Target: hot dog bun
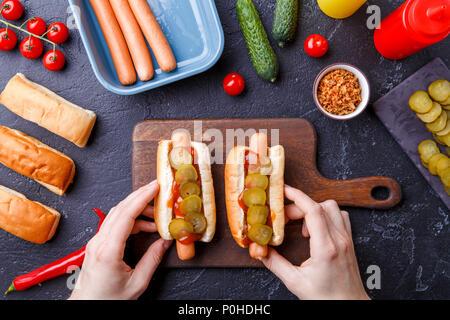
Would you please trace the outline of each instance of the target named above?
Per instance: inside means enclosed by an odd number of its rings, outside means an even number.
[[[9,82],[0,96],[0,103],[2,104],[12,112],[27,120],[35,123],[81,147],[85,147],[87,143],[93,128],[96,121],[96,116],[94,112],[82,108],[68,101],[46,88],[29,80],[22,74],[18,72]]]
[[[39,244],[43,244],[52,238],[58,226],[61,214],[53,209],[40,203],[28,200],[24,195],[0,185],[0,228],[18,237],[31,242]]]
[[[172,200],[172,188],[174,179],[169,160],[169,156],[172,146],[172,140],[163,140],[159,142],[157,154],[157,180],[160,187],[160,191],[155,201],[155,209],[154,216],[158,231],[161,237],[166,240],[172,240],[169,230],[169,225],[173,218],[172,206],[170,205]],[[201,180],[202,200],[204,215],[207,221],[207,227],[200,241],[205,242],[210,242],[214,237],[216,225],[216,211],[214,189],[212,177],[209,150],[205,144],[191,141],[191,145],[197,153],[198,157],[198,163]]]
[[[44,144],[38,140],[25,134],[25,133],[2,126],[0,126],[0,163],[25,176],[33,179],[53,192],[59,195],[63,195],[73,179],[75,172],[75,165],[72,159],[60,152]]]
[[[243,248],[247,248],[248,244],[244,241],[246,237],[246,228],[245,213],[239,205],[239,197],[245,186],[245,152],[250,149],[245,146],[237,146],[229,152],[225,168],[225,191],[227,214],[230,229],[233,237],[238,244]],[[275,246],[280,246],[284,239],[285,218],[284,213],[284,167],[285,159],[284,148],[279,145],[267,149],[272,163],[272,170],[269,181],[269,196],[270,214],[272,219],[273,233],[270,245]]]

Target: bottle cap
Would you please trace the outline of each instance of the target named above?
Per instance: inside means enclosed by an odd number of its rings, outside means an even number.
[[[414,30],[415,31],[428,38],[436,38],[434,37],[445,38],[450,32],[450,0],[412,0],[408,14],[408,19],[409,23]]]

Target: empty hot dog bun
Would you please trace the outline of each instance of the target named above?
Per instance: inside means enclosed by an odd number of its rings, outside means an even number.
[[[232,235],[235,240],[241,247],[248,248],[247,235],[247,228],[246,215],[239,204],[239,198],[245,187],[245,177],[246,173],[245,166],[245,153],[250,149],[245,146],[237,146],[231,150],[227,158],[225,169],[225,192],[227,213],[229,225]],[[272,165],[272,170],[269,178],[268,195],[268,204],[270,208],[270,216],[272,220],[272,226],[273,232],[271,240],[269,244],[273,246],[277,246],[281,245],[284,239],[285,218],[284,213],[284,177],[285,157],[284,148],[279,145],[267,149],[269,150],[267,154],[271,161]]]
[[[161,237],[166,240],[173,239],[169,231],[169,225],[174,217],[172,206],[172,189],[174,181],[174,177],[169,160],[169,154],[172,149],[172,140],[163,140],[159,142],[157,157],[157,180],[160,187],[159,193],[155,201],[155,209],[154,216],[158,231]],[[204,214],[207,222],[207,226],[200,241],[205,242],[210,242],[214,237],[216,226],[216,211],[214,189],[212,176],[209,149],[205,144],[196,142],[191,142],[191,146],[196,152],[198,156],[198,163],[199,173],[201,180],[201,196]]]
[[[81,147],[85,147],[89,138],[96,120],[96,116],[94,112],[82,108],[64,99],[48,89],[27,79],[23,74],[17,73],[9,82],[0,96],[0,103],[2,104],[12,112],[27,120],[35,123]]]
[[[75,165],[72,159],[60,152],[44,144],[38,140],[19,131],[2,126],[0,126],[0,163],[19,173],[36,181],[58,195],[63,195],[68,187],[72,182],[75,174]]]
[[[0,185],[0,228],[22,239],[38,244],[42,244],[51,239],[54,235],[60,220],[60,213],[53,209],[40,203],[28,200],[24,195]]]

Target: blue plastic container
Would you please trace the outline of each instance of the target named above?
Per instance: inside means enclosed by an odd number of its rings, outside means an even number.
[[[153,12],[159,23],[171,46],[177,61],[177,69],[170,73],[163,72],[159,67],[152,52],[152,57],[155,69],[155,75],[153,79],[147,82],[137,81],[134,85],[125,86],[120,83],[106,42],[94,12],[88,0],[69,0],[77,24],[92,67],[97,78],[105,88],[117,94],[124,95],[130,95],[140,93],[205,71],[214,65],[222,54],[224,43],[223,31],[215,5],[213,0],[148,0]]]

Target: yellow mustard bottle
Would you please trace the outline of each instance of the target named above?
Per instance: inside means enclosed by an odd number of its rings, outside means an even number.
[[[367,0],[317,0],[319,6],[324,13],[329,16],[336,19],[343,19],[349,17],[355,13]]]

